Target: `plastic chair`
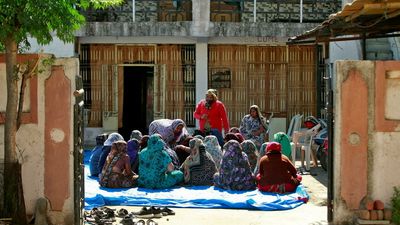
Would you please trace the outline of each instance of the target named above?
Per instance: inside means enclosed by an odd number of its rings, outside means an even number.
[[[294,139],[294,134],[300,130],[301,124],[301,120],[303,116],[304,115],[296,114],[297,115],[293,116],[289,125],[287,135],[290,139],[291,143],[290,142],[291,148],[291,154],[292,162],[295,166],[296,156],[296,147],[297,147],[295,143],[296,143],[298,139],[295,138],[296,139],[294,143]],[[297,135],[297,134],[295,135],[296,137]]]
[[[310,162],[313,139],[318,132],[318,131],[321,126],[321,124],[318,124],[312,128],[297,132],[294,136],[295,136],[293,142],[295,146],[295,148],[298,143],[302,149],[303,148],[305,152],[305,157],[304,157],[306,164],[306,170],[309,171],[310,169]],[[301,141],[299,141],[300,136],[301,137],[304,139]]]

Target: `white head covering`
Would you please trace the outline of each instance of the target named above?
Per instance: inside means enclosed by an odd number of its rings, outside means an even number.
[[[113,143],[120,140],[124,140],[124,138],[118,133],[114,133],[116,132],[112,133],[108,136],[108,137],[106,141],[104,142],[104,146],[111,146],[112,144]]]

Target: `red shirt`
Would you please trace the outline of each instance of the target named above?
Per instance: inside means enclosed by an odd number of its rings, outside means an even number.
[[[204,98],[197,104],[196,109],[194,113],[194,117],[199,120],[200,128],[200,130],[204,131],[204,127],[206,122],[206,119],[201,119],[202,114],[207,114],[208,116],[208,120],[210,124],[211,128],[215,128],[222,132],[222,128],[224,128],[226,134],[229,130],[229,124],[225,107],[223,103],[217,100],[211,104],[211,108],[207,109],[205,105],[206,102]]]

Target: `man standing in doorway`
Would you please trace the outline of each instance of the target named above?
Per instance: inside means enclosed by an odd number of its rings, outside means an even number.
[[[209,89],[206,93],[206,98],[202,100],[197,104],[196,109],[194,113],[194,117],[199,120],[200,129],[203,133],[208,134],[215,135],[221,147],[224,143],[222,132],[223,127],[226,134],[229,130],[229,124],[225,107],[223,103],[217,99],[217,90],[213,89]]]

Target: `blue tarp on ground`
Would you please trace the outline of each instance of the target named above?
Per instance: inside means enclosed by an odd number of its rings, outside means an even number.
[[[184,207],[193,208],[235,208],[261,210],[282,210],[293,209],[305,203],[309,198],[304,186],[300,185],[297,189],[295,193],[287,194],[278,194],[262,192],[257,190],[251,191],[230,191],[211,186],[177,187],[169,189],[164,189],[160,190],[141,188],[135,188],[113,189],[100,187],[97,177],[90,177],[88,162],[90,155],[90,151],[85,151],[84,157],[85,159],[85,209],[88,210],[92,208],[106,205],[111,206],[123,205],[126,206],[148,206],[152,205],[159,206]]]

